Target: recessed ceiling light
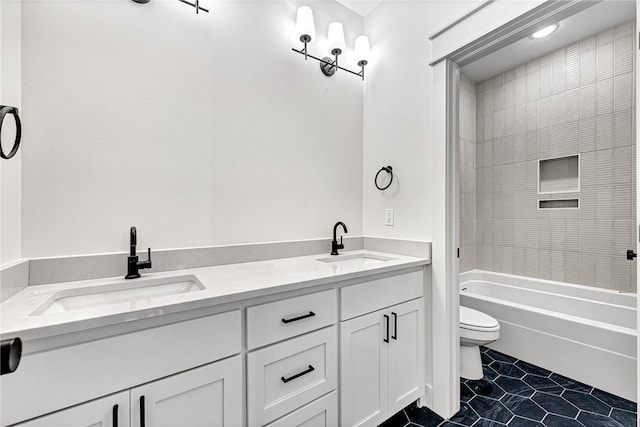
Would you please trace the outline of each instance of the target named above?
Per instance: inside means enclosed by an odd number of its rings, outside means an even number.
[[[559,25],[558,23],[551,25],[540,30],[536,32],[531,35],[531,38],[536,39],[542,38],[547,36],[549,35],[558,29]]]

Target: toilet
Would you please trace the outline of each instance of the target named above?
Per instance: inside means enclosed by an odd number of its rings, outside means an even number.
[[[500,338],[500,326],[497,320],[486,314],[468,307],[460,306],[460,320],[459,324],[460,340],[460,376],[466,379],[478,380],[483,378],[483,373],[479,347],[495,341]]]

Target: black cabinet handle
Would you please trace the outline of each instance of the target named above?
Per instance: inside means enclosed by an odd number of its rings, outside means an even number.
[[[286,324],[294,322],[308,318],[316,316],[316,315],[313,311],[309,311],[309,313],[305,315],[300,316],[293,318],[288,319],[282,318],[282,322]]]
[[[397,340],[397,330],[398,326],[397,321],[397,314],[394,312],[392,312],[392,315],[394,319],[394,332],[392,336],[391,337],[392,339]]]
[[[308,365],[308,369],[305,370],[288,378],[283,377],[282,375],[281,379],[283,383],[287,383],[298,378],[314,371],[315,369],[312,365]]]
[[[627,250],[626,257],[627,255],[627,260],[631,260],[631,261],[638,256],[633,250]]]
[[[385,336],[386,338],[383,339],[384,342],[389,343],[389,316],[385,314],[384,316],[386,325],[386,329]]]
[[[145,412],[145,399],[144,395],[142,396],[141,396],[139,400],[140,404],[140,427],[145,427],[146,425]]]
[[[114,427],[118,427],[118,410],[119,406],[120,405],[116,404],[113,406],[112,413],[113,420],[112,425]]]

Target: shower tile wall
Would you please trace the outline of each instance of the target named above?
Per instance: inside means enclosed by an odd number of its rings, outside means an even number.
[[[459,137],[460,145],[459,149],[460,165],[460,270],[465,271],[475,268],[476,264],[476,191],[476,170],[475,166],[476,158],[476,84],[462,74],[460,89],[460,128]]]
[[[626,249],[635,249],[635,211],[634,26],[629,22],[575,43],[477,84],[476,89],[475,228],[475,254],[461,261],[461,271],[474,267],[487,270],[600,287],[635,292],[635,262],[626,261]],[[538,195],[538,160],[580,154],[580,188],[578,192]],[[538,210],[538,199],[580,198],[580,209]],[[473,197],[466,192],[471,184],[461,188],[462,209],[461,228],[462,247],[471,243],[468,220],[471,210],[464,199]],[[466,143],[461,144],[462,176],[469,163]],[[461,255],[466,256],[473,251],[466,249]]]

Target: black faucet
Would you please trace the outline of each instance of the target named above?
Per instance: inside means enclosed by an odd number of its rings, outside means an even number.
[[[151,248],[148,248],[148,260],[144,261],[138,261],[139,257],[136,255],[137,235],[136,227],[132,226],[130,230],[130,255],[127,259],[127,274],[124,279],[133,279],[141,277],[138,271],[142,269],[147,269],[152,267],[151,254]]]
[[[340,244],[338,244],[336,235],[338,226],[342,226],[344,233],[348,233],[346,225],[342,222],[338,222],[334,225],[333,229],[333,233],[332,250],[331,255],[339,255],[338,250],[339,249],[344,249],[344,245],[342,242],[342,235],[340,238]]]

